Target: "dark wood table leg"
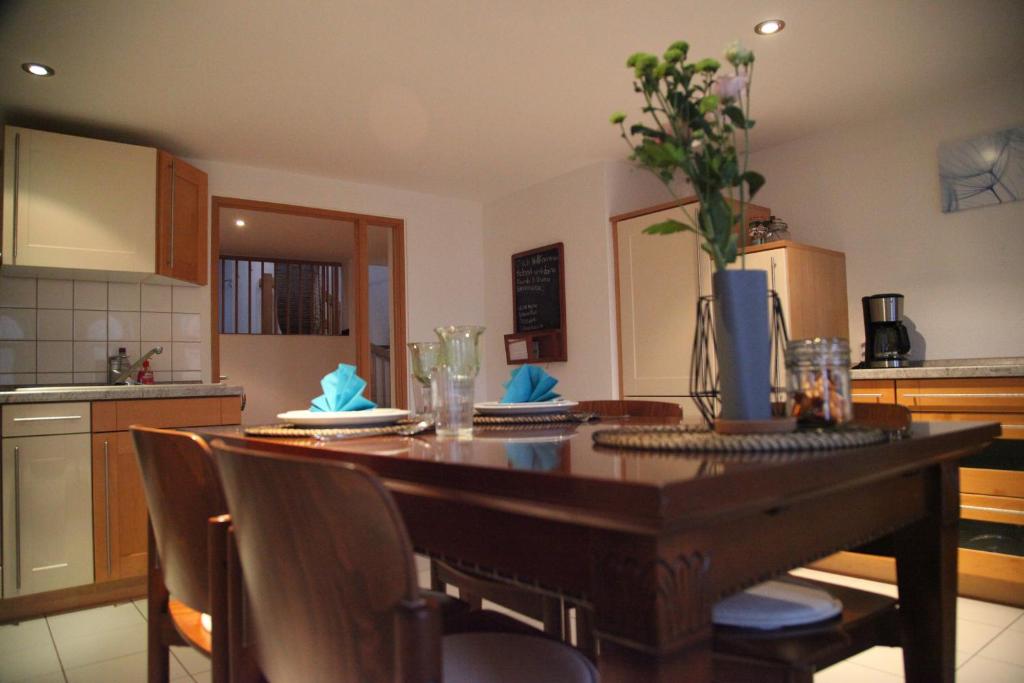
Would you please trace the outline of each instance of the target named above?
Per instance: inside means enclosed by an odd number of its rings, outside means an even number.
[[[166,683],[169,679],[169,649],[164,637],[164,630],[169,627],[169,613],[168,609],[169,595],[163,579],[153,531],[151,524],[147,524],[148,529],[147,624],[147,657],[148,683]]]
[[[959,504],[959,465],[954,462],[936,466],[925,474],[930,511],[927,517],[897,532],[895,536],[897,570],[904,655],[905,679],[907,683],[954,683],[957,582],[957,559]]]

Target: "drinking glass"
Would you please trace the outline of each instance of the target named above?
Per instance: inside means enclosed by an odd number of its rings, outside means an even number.
[[[431,398],[431,377],[439,363],[441,350],[441,342],[413,342],[408,344],[411,356],[411,369],[413,377],[417,384],[417,390],[415,395],[416,403],[415,408],[418,415],[422,417],[433,414],[433,404]]]
[[[440,362],[432,378],[432,397],[436,416],[435,427],[438,435],[444,437],[472,438],[473,399],[475,378],[479,370],[479,338],[485,328],[480,326],[447,326],[435,328],[441,344]]]

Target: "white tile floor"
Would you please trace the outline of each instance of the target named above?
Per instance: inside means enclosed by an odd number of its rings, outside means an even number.
[[[144,683],[146,668],[146,601],[138,601],[31,620],[15,625],[0,626],[0,683]],[[960,597],[958,601],[957,638],[957,680],[961,683],[1024,683],[1024,610]],[[879,647],[824,670],[816,676],[816,683],[888,683],[902,680],[902,658],[900,649]],[[209,683],[210,661],[190,647],[172,648],[171,680],[183,683]],[[797,574],[890,594],[895,592],[894,586],[808,570],[797,570]],[[420,581],[423,586],[429,585],[429,569],[425,558],[417,558]]]

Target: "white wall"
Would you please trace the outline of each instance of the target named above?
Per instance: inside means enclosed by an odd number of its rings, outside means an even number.
[[[484,320],[484,300],[481,284],[484,280],[483,247],[480,203],[333,179],[211,161],[191,160],[195,165],[209,173],[210,195],[259,200],[400,218],[405,220],[407,332],[410,341],[435,338],[433,328],[442,323],[482,324]],[[239,369],[229,374],[231,383],[257,387],[270,395],[278,390],[256,377],[262,368],[254,365],[249,371]],[[209,339],[209,290],[204,287],[203,338]],[[204,344],[204,375],[209,376],[209,346]],[[315,383],[302,392],[308,399],[320,393]],[[291,405],[280,399],[280,410],[302,408],[306,405]],[[337,361],[333,360],[325,365],[322,375],[336,367]]]
[[[845,128],[752,154],[751,167],[764,174],[768,182],[755,200],[788,222],[793,239],[846,252],[851,348],[859,350],[864,338],[860,297],[873,293],[898,292],[905,295],[905,313],[925,342],[912,338],[912,357],[938,359],[1024,355],[1024,201],[945,214],[941,213],[936,153],[938,144],[1024,124],[1024,88],[1019,81],[999,89],[951,93],[947,101],[862,126]]]
[[[564,243],[568,361],[543,366],[560,381],[555,390],[570,399],[609,398],[618,394],[617,353],[610,215],[669,201],[670,197],[660,183],[623,162],[600,162],[527,188],[484,206],[484,251],[487,275],[485,290],[488,329],[484,340],[489,401],[498,399],[513,367],[505,363],[503,335],[513,332],[511,254],[560,241]]]

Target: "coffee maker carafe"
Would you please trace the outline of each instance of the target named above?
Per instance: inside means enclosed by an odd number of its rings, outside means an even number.
[[[909,363],[906,356],[910,349],[910,344],[907,330],[903,323],[903,294],[885,293],[863,297],[862,301],[865,329],[865,367],[902,367]]]

